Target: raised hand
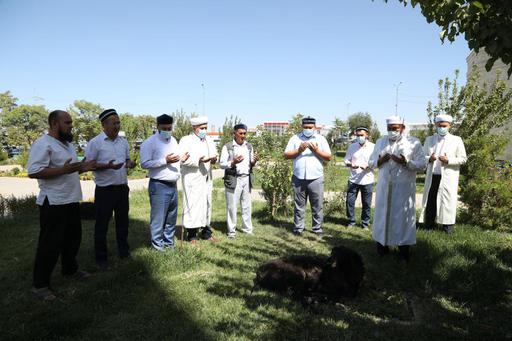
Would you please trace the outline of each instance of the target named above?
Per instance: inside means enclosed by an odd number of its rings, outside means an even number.
[[[439,157],[439,160],[444,163],[447,164],[448,164],[448,158],[446,154],[446,152],[444,155]]]
[[[436,154],[434,153],[432,153],[429,159],[429,162],[435,162],[433,161],[437,160]]]
[[[122,162],[117,164],[113,163],[116,161],[114,160],[110,160],[112,161],[109,161],[108,165],[108,169],[112,169],[117,170],[121,168],[123,166],[124,162]]]
[[[187,161],[190,156],[191,155],[187,152],[185,152],[182,156],[180,160],[182,161],[180,162],[184,162]]]
[[[172,153],[166,156],[166,162],[169,163],[174,163],[180,161],[180,156],[176,154]],[[186,154],[188,154],[187,152]]]

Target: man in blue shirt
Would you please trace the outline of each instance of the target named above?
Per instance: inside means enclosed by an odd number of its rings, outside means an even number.
[[[293,159],[293,173],[292,182],[294,193],[294,228],[293,232],[296,236],[301,235],[305,227],[304,215],[307,198],[309,197],[312,213],[312,232],[320,236],[323,232],[322,228],[323,216],[323,190],[324,186],[323,169],[323,163],[331,160],[331,153],[330,148],[325,138],[316,132],[316,120],[309,116],[302,119],[302,125],[303,131],[291,137],[285,149],[284,156],[287,159]]]

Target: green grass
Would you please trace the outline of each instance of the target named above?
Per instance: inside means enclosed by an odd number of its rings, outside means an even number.
[[[261,204],[255,205],[253,217],[255,236],[239,234],[234,241],[225,237],[225,204],[222,194],[216,193],[213,224],[219,243],[201,242],[197,248],[184,245],[164,254],[153,251],[148,246],[148,226],[149,206],[146,191],[133,193],[131,200],[131,221],[129,241],[133,250],[133,261],[122,262],[116,259],[113,229],[109,231],[109,248],[114,271],[107,273],[96,273],[86,282],[75,282],[62,277],[57,266],[51,282],[59,296],[57,302],[45,303],[34,300],[30,294],[33,260],[38,234],[38,212],[29,212],[15,220],[0,220],[2,235],[0,242],[1,336],[7,340],[39,339],[66,340],[144,339],[201,340],[295,340],[384,339],[502,339],[512,337],[512,239],[510,235],[493,232],[485,232],[474,226],[458,225],[454,236],[435,231],[418,231],[418,245],[412,249],[412,260],[408,266],[399,263],[393,256],[378,258],[369,231],[347,230],[342,217],[326,217],[324,239],[318,239],[309,232],[299,239],[290,235],[291,218],[284,218],[274,222],[267,221]],[[305,307],[287,297],[264,291],[250,293],[257,266],[270,259],[293,253],[313,253],[328,254],[332,247],[341,243],[362,253],[366,268],[366,275],[360,296],[337,304],[321,304]],[[94,271],[92,242],[93,222],[84,221],[79,261],[84,269]]]

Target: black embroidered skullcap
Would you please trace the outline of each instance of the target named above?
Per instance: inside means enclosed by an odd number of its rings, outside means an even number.
[[[302,125],[307,124],[316,124],[316,122],[315,118],[313,118],[309,116],[302,118]]]
[[[118,115],[115,109],[105,109],[99,116],[99,120],[102,122],[106,120],[109,116],[114,115]]]
[[[365,131],[369,133],[369,129],[367,127],[363,126],[359,126],[357,127],[356,127],[354,131],[364,130]]]
[[[157,124],[172,124],[173,122],[173,118],[170,116],[166,114],[164,114],[157,117]]]
[[[238,124],[237,123],[234,127],[235,132],[236,130],[241,129],[247,130],[247,126],[245,124],[241,123]]]

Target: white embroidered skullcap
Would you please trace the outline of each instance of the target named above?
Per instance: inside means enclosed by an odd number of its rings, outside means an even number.
[[[404,124],[404,119],[398,116],[392,115],[394,116],[391,116],[386,119],[386,123],[387,125],[398,124]]]
[[[209,123],[208,122],[208,118],[205,116],[201,116],[197,117],[191,117],[190,119],[190,123],[194,126],[205,124]]]
[[[435,123],[440,122],[445,122],[452,123],[453,121],[453,117],[450,115],[445,114],[441,114],[437,116],[436,116],[434,120]]]

